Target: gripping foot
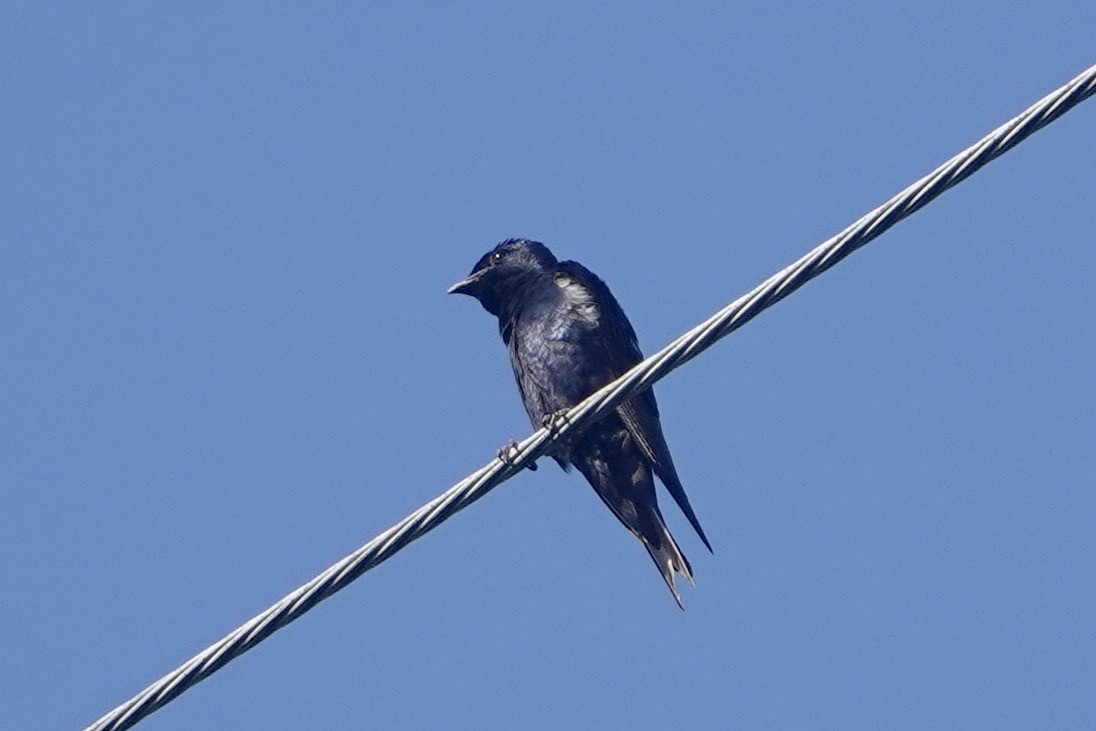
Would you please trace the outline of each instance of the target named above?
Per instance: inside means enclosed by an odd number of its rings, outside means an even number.
[[[548,430],[550,435],[554,437],[565,425],[569,425],[570,421],[567,416],[567,410],[564,409],[545,415],[542,420],[542,426]]]
[[[498,450],[497,455],[501,461],[508,465],[513,466],[517,458],[518,452],[518,445],[516,441],[512,440]],[[537,466],[535,462],[525,465],[531,471],[537,471]]]

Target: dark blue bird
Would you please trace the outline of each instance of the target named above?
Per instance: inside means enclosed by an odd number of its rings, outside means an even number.
[[[601,279],[575,261],[560,262],[542,243],[512,238],[498,245],[479,260],[468,277],[452,286],[448,292],[471,295],[498,319],[500,332],[507,348],[523,401],[534,427],[544,426],[556,413],[571,407],[642,360],[635,332],[615,298]],[[564,469],[574,464],[617,518],[643,543],[680,606],[681,600],[675,585],[675,574],[681,574],[693,584],[692,569],[666,526],[657,503],[653,474],[658,476],[708,549],[712,550],[682,486],[663,435],[654,393],[650,389],[628,400],[576,436],[560,441],[550,453]]]

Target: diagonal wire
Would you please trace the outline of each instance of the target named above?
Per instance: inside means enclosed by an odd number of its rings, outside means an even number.
[[[85,731],[120,731],[138,722],[347,585],[509,478],[543,454],[548,443],[582,427],[611,411],[618,403],[654,383],[795,290],[834,265],[971,174],[1096,93],[1096,66],[1092,66],[977,142],[712,316],[574,407],[550,429],[541,428],[512,448],[508,460],[495,459],[470,475],[304,585],[93,723]]]

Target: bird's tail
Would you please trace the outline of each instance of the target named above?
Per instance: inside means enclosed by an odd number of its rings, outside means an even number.
[[[654,526],[658,530],[648,531],[648,535],[639,536],[643,544],[658,568],[679,607],[684,610],[683,604],[675,583],[676,574],[682,575],[691,585],[696,586],[690,565],[663,521],[656,508]]]

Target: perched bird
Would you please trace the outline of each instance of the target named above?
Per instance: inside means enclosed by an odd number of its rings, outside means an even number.
[[[620,306],[603,281],[578,262],[558,260],[542,243],[514,238],[499,244],[478,261],[467,278],[451,286],[449,292],[473,296],[498,320],[500,333],[507,347],[524,405],[534,427],[546,426],[557,413],[571,407],[642,360],[635,332]],[[657,503],[653,474],[657,474],[707,548],[712,550],[684,491],[662,432],[654,391],[648,390],[618,405],[614,411],[576,435],[555,444],[549,454],[566,470],[575,465],[620,522],[641,541],[653,559],[679,606],[683,606],[674,582],[676,573],[693,583],[691,567],[666,526]]]

